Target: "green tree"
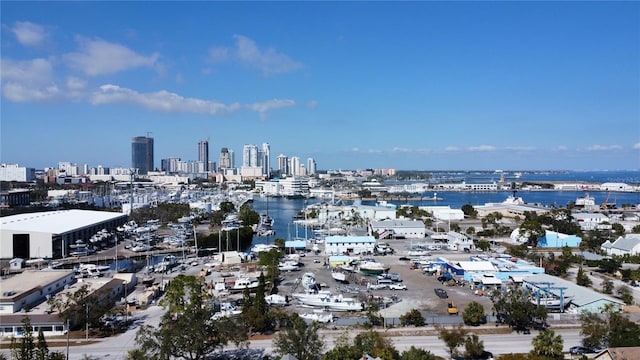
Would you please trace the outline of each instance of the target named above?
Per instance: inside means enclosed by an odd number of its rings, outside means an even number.
[[[436,356],[429,351],[419,348],[414,347],[416,346],[411,346],[411,348],[403,352],[400,357],[400,360],[436,360],[440,358]]]
[[[484,308],[481,304],[473,300],[465,309],[462,314],[463,321],[466,325],[470,325],[477,326],[486,321],[486,317],[485,313]]]
[[[521,288],[512,288],[511,290],[502,292],[498,291],[493,292],[491,296],[496,316],[498,317],[498,320],[504,322],[517,331],[525,330],[535,322],[546,323],[547,315],[547,309],[543,306],[537,306],[530,301],[530,294],[525,290]]]
[[[483,355],[484,351],[484,345],[483,341],[479,339],[479,337],[475,334],[467,336],[464,342],[465,350],[464,357],[470,359],[479,359]]]
[[[378,331],[368,330],[370,331],[362,332],[355,336],[353,345],[359,352],[361,357],[365,353],[375,357],[379,357],[383,360],[396,360],[399,358],[399,354],[390,339],[383,337]]]
[[[491,246],[488,240],[480,240],[476,243],[475,247],[483,251],[487,251],[490,250]]]
[[[457,353],[457,348],[465,342],[467,331],[463,328],[462,324],[458,324],[449,330],[442,326],[438,325],[435,327],[438,332],[438,338],[444,342],[449,352],[451,360]]]
[[[592,282],[589,277],[585,273],[582,267],[583,266],[580,266],[576,277],[576,281],[577,285],[583,286],[586,287],[591,286]]]
[[[12,357],[16,360],[33,360],[34,358],[36,348],[34,343],[33,334],[33,329],[30,320],[29,316],[24,316],[22,320],[22,336],[19,341],[12,337],[11,340],[11,351]]]
[[[622,285],[617,288],[617,294],[620,299],[626,304],[629,305],[633,304],[634,300],[633,295],[630,288],[628,286]]]
[[[586,347],[598,347],[608,343],[608,338],[609,326],[606,316],[601,316],[600,314],[591,312],[585,312],[580,315],[581,327],[580,335],[582,336],[582,344]]]
[[[244,290],[244,303],[242,309],[242,318],[245,325],[249,330],[250,336],[254,331],[259,332],[264,332],[271,329],[271,319],[268,309],[268,305],[265,298],[265,289],[266,285],[264,273],[261,273],[258,279],[259,283],[254,296],[253,294],[252,296],[248,288]]]
[[[403,326],[423,326],[425,322],[425,319],[421,312],[417,309],[413,309],[408,312],[400,316],[400,324]]]
[[[538,238],[542,237],[546,232],[542,227],[542,225],[537,221],[524,221],[520,226],[519,231],[520,235],[527,239],[527,244],[530,246],[536,247]]]
[[[613,281],[612,281],[608,279],[602,282],[602,292],[606,294],[611,294],[613,293],[614,285]]]
[[[274,351],[281,355],[290,354],[301,360],[312,360],[316,359],[318,355],[322,353],[324,345],[324,339],[319,333],[319,324],[315,322],[308,324],[301,318],[295,316],[292,320],[292,326],[277,334],[273,342]]]
[[[475,219],[477,216],[477,211],[470,202],[461,207],[461,209],[463,212],[465,216]]]
[[[145,326],[141,327],[136,335],[136,348],[129,354],[131,358],[141,358],[155,360],[164,360],[173,357],[194,360],[202,359],[231,340],[239,343],[246,339],[246,334],[232,318],[223,318],[215,321],[211,320],[214,314],[213,304],[206,300],[203,290],[204,279],[193,276],[179,275],[173,279],[160,303],[167,310],[161,319],[158,327]]]
[[[255,211],[254,211],[249,203],[244,203],[240,208],[238,215],[238,219],[242,221],[243,225],[248,226],[260,223],[260,215]]]
[[[35,355],[34,359],[37,360],[48,360],[49,355],[49,351],[48,346],[43,333],[42,329],[40,328],[38,332],[38,334],[36,346],[35,351]]]
[[[532,339],[533,350],[531,352],[532,355],[539,356],[545,359],[556,360],[564,359],[563,350],[563,340],[560,335],[556,335],[554,331],[550,329],[546,329],[541,331],[540,331],[538,335]]]

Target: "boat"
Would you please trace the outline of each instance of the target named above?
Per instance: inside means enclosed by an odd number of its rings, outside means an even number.
[[[366,259],[362,261],[358,264],[359,271],[366,275],[379,275],[388,271],[389,267],[373,259]]]
[[[290,261],[287,261],[279,263],[278,268],[281,271],[287,272],[294,271],[299,271],[300,269],[297,262]]]
[[[557,297],[550,296],[537,298],[534,296],[531,300],[532,304],[551,307],[568,306],[573,298],[572,296],[565,296],[561,305],[561,298]]]
[[[238,292],[246,290],[244,289],[249,289],[250,291],[254,290],[258,287],[259,283],[256,279],[254,279],[246,277],[242,277],[235,280],[234,285],[228,289],[232,292]]]
[[[300,313],[299,316],[301,318],[312,321],[316,321],[321,323],[325,323],[332,322],[333,320],[333,315],[330,313],[326,313],[323,311],[314,310],[314,312],[312,313]]]
[[[314,307],[317,307],[334,311],[360,311],[364,310],[364,303],[357,300],[355,298],[345,297],[342,294],[334,295],[328,292],[321,291],[316,293],[308,294],[294,293],[293,297],[303,305]]]
[[[239,315],[243,312],[242,311],[237,309],[233,304],[229,303],[220,303],[219,305],[220,307],[220,311],[216,312],[212,317],[213,320],[216,320],[227,317],[231,317]]]
[[[172,255],[166,255],[162,260],[162,261],[155,265],[153,270],[159,273],[164,272],[178,265],[176,256]]]
[[[265,300],[269,305],[278,306],[284,306],[288,305],[288,297],[277,294],[272,294],[270,295],[265,296]]]
[[[346,278],[346,274],[345,274],[341,272],[335,272],[335,271],[331,273],[333,279],[339,282],[344,283],[347,281]]]
[[[267,252],[273,249],[277,249],[277,246],[272,244],[271,245],[265,244],[256,244],[251,248],[251,252],[255,254],[257,254],[261,252]]]
[[[316,284],[316,279],[315,274],[310,272],[307,272],[303,274],[301,281],[301,283],[304,289],[308,291],[312,291],[315,290]]]

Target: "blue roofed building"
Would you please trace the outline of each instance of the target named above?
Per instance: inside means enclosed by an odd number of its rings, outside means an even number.
[[[544,236],[540,237],[537,242],[537,247],[548,248],[558,248],[566,246],[571,247],[578,247],[583,239],[575,235],[569,235],[552,231],[547,230]]]

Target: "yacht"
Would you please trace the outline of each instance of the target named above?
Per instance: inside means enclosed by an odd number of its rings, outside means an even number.
[[[258,287],[259,283],[256,279],[254,279],[246,277],[242,277],[235,280],[234,284],[229,290],[233,292],[238,292],[243,291],[248,288],[251,291],[253,291]]]
[[[303,305],[317,307],[334,311],[360,311],[364,310],[364,303],[359,301],[355,298],[345,297],[342,294],[334,295],[328,292],[321,291],[313,294],[303,294],[297,293],[292,295]]]
[[[359,271],[366,275],[379,275],[388,271],[389,267],[373,259],[365,259],[359,263]]]
[[[302,277],[301,281],[303,288],[307,291],[311,291],[315,290],[316,283],[316,279],[315,274],[310,272],[306,272]]]
[[[269,305],[278,306],[284,306],[288,305],[288,297],[277,294],[272,294],[270,295],[265,296],[265,300]]]

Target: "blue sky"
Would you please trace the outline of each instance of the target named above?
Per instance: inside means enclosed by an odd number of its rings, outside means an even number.
[[[501,169],[525,170],[532,169],[608,170],[640,169],[640,2],[117,2],[1,2],[1,162],[41,168],[67,161],[91,166],[130,167],[131,137],[148,135],[155,138],[155,165],[168,156],[196,161],[198,140],[209,139],[212,159],[217,159],[221,147],[232,148],[240,159],[243,144],[271,143],[272,163],[278,154],[316,159],[319,169],[397,168],[402,170]]]

